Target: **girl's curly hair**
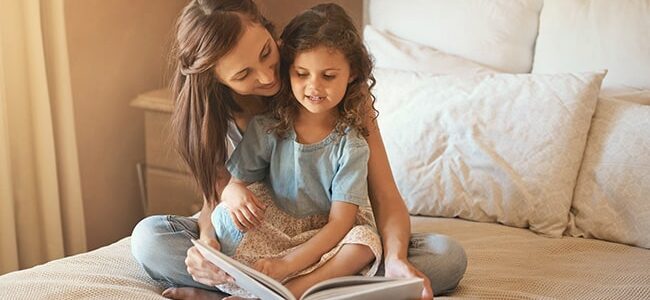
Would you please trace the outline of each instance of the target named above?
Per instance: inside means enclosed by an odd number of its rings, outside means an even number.
[[[298,53],[322,46],[340,51],[347,60],[350,66],[350,76],[355,79],[349,83],[342,101],[337,106],[339,115],[335,131],[342,135],[347,127],[354,128],[365,137],[369,134],[367,126],[369,118],[376,119],[377,111],[374,107],[375,96],[370,91],[375,84],[375,80],[372,74],[373,63],[363,42],[351,19],[341,7],[335,4],[320,4],[309,9],[294,18],[284,29],[280,38],[281,42],[280,53],[281,57],[280,70],[280,75],[283,85],[276,97],[272,111],[273,117],[279,121],[269,129],[278,135],[284,137],[291,128],[295,119],[300,105],[291,91],[289,75],[289,71]]]

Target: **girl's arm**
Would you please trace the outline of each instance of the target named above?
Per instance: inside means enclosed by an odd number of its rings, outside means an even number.
[[[395,183],[381,136],[376,120],[369,120],[369,135],[366,139],[370,149],[370,155],[368,165],[368,179],[369,195],[382,241],[384,250],[385,275],[389,277],[419,277],[424,279],[424,288],[421,299],[433,299],[433,292],[428,278],[408,261],[408,248],[411,231],[408,212]]]
[[[322,256],[336,246],[351,229],[355,224],[358,207],[357,205],[340,201],[333,201],[330,211],[328,223],[324,227],[319,230],[317,234],[274,263],[267,260],[262,260],[257,266],[258,269],[274,278],[282,280],[287,276],[296,272],[303,270],[319,261]]]

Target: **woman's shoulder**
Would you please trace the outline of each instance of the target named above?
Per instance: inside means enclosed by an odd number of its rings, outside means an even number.
[[[267,114],[262,114],[254,116],[251,120],[249,124],[249,126],[253,126],[256,128],[263,129],[267,129],[276,122],[275,121],[275,120],[270,113],[265,113]]]

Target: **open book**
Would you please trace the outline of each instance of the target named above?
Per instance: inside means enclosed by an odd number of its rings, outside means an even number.
[[[394,278],[380,277],[346,276],[323,281],[308,289],[301,298],[305,300],[334,299],[359,299],[363,300],[378,299],[393,299],[397,300],[420,299],[424,281],[420,278]],[[238,286],[257,296],[261,299],[296,300],[290,291],[280,282],[252,268],[247,266],[208,246],[199,240],[192,239],[193,243],[204,257],[230,275]]]

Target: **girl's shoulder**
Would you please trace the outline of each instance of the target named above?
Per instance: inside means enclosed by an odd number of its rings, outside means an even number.
[[[345,147],[346,146],[353,147],[360,147],[367,148],[368,144],[365,138],[359,131],[354,128],[350,127],[346,127],[344,131],[344,133],[341,137],[341,141],[344,142]]]

